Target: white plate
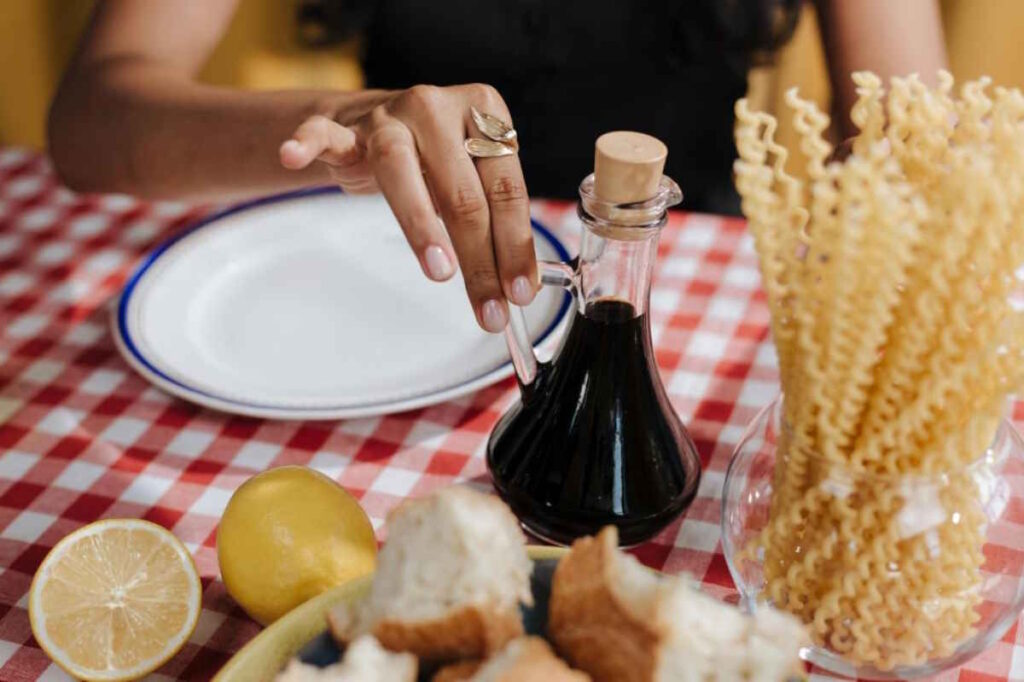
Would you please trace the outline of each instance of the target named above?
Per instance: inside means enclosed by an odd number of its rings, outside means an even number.
[[[504,336],[486,334],[477,327],[460,276],[440,285],[425,279],[385,201],[379,196],[346,196],[334,189],[320,188],[256,200],[213,216],[157,248],[128,280],[112,320],[116,344],[129,363],[147,379],[174,395],[215,409],[254,416],[290,419],[335,419],[388,413],[416,408],[466,394],[512,374]],[[552,336],[568,312],[569,296],[562,291],[545,287],[525,313],[537,344]],[[534,221],[538,257],[566,261],[567,250],[550,232]]]

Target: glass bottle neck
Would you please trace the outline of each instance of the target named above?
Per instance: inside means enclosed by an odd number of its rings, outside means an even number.
[[[647,312],[652,271],[657,255],[657,247],[661,224],[640,229],[631,228],[629,238],[613,238],[607,229],[607,224],[582,214],[584,228],[581,243],[578,267],[579,285],[577,300],[579,312],[585,314],[589,307],[601,301],[613,300],[628,303],[634,310],[634,318]]]
[[[667,219],[667,209],[680,203],[683,195],[677,184],[668,177],[662,177],[657,194],[646,201],[624,204],[605,202],[595,195],[593,173],[580,184],[579,213],[583,226],[580,254],[573,264],[547,261],[538,261],[542,284],[567,288],[574,292],[579,312],[585,315],[602,301],[619,302],[622,308],[628,305],[634,318],[647,313],[652,272],[657,253],[658,236]],[[506,338],[517,377],[524,391],[536,379],[538,365],[522,311],[513,306],[506,331]]]
[[[575,283],[579,310],[585,315],[589,307],[602,300],[616,300],[631,305],[635,318],[647,312],[652,271],[657,255],[657,248],[660,231],[667,221],[667,209],[682,201],[682,194],[677,184],[668,177],[662,177],[657,194],[646,201],[628,204],[616,204],[601,200],[595,193],[595,181],[593,174],[583,180],[580,186],[580,202],[578,212],[584,227]]]

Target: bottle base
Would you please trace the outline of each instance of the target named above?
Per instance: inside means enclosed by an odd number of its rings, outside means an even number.
[[[509,506],[526,532],[548,543],[560,546],[568,546],[581,537],[595,535],[608,525],[615,525],[618,529],[620,547],[630,547],[641,544],[651,539],[685,512],[695,498],[699,480],[688,487],[688,494],[681,496],[656,514],[642,517],[630,517],[600,514],[577,515],[545,509],[542,514],[533,500],[524,500],[506,490],[495,481],[494,485],[499,495]]]

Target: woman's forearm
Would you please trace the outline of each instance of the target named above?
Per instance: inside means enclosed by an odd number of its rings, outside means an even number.
[[[49,127],[52,156],[61,175],[73,189],[127,192],[150,197],[226,199],[332,180],[349,192],[381,191],[428,278],[443,282],[461,268],[467,293],[481,328],[498,334],[509,322],[507,300],[525,306],[533,299],[539,280],[529,217],[528,195],[517,155],[474,160],[463,149],[474,108],[507,122],[512,116],[498,91],[482,83],[443,87],[418,85],[402,90],[343,93],[300,91],[253,93],[199,84],[196,78],[229,25],[239,0],[101,0],[52,106]]]
[[[384,96],[379,92],[344,93],[317,91],[250,92],[204,85],[158,63],[130,57],[120,57],[113,61],[70,70],[51,107],[49,127],[50,151],[59,174],[70,187],[79,191],[125,192],[151,198],[226,199],[330,181],[327,170],[319,163],[298,172],[281,167],[277,149],[303,120],[316,113],[342,119],[364,112]]]
[[[848,113],[856,99],[856,92],[850,76],[853,71],[870,70],[886,80],[891,76],[903,76],[917,72],[924,82],[934,84],[939,69],[948,68],[940,9],[936,0],[816,0],[828,60],[837,114],[843,137],[855,132]]]

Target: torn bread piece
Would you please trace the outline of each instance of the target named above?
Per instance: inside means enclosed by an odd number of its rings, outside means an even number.
[[[383,648],[377,640],[371,636],[362,636],[348,645],[342,662],[323,668],[319,668],[293,659],[285,670],[278,674],[274,682],[416,682],[418,664],[415,657],[407,653],[393,653]]]
[[[357,604],[338,607],[328,615],[331,632],[343,643],[369,632],[390,650],[411,652],[427,660],[455,660],[467,658],[485,658],[524,632],[519,604],[533,604],[529,580],[533,565],[526,552],[525,538],[513,514],[499,499],[461,487],[450,487],[426,497],[404,503],[391,514],[388,521],[388,537],[378,557],[378,564],[368,599]]]
[[[555,655],[546,641],[538,637],[531,636],[516,639],[510,642],[498,653],[484,663],[462,663],[453,665],[443,669],[433,678],[434,682],[589,682],[589,676],[582,672],[571,669],[567,664]]]
[[[476,672],[484,665],[482,661],[474,660],[472,661],[465,661],[449,664],[439,669],[431,679],[431,682],[465,682],[471,679]]]
[[[692,682],[724,681],[779,682],[803,678],[803,665],[799,656],[800,649],[810,642],[805,628],[794,618],[768,607],[761,607],[750,617],[702,592],[686,576],[664,576],[644,568],[635,558],[618,550],[617,529],[607,526],[598,536],[579,539],[556,569],[553,581],[549,617],[549,634],[558,651],[574,666],[588,672],[596,682]]]

